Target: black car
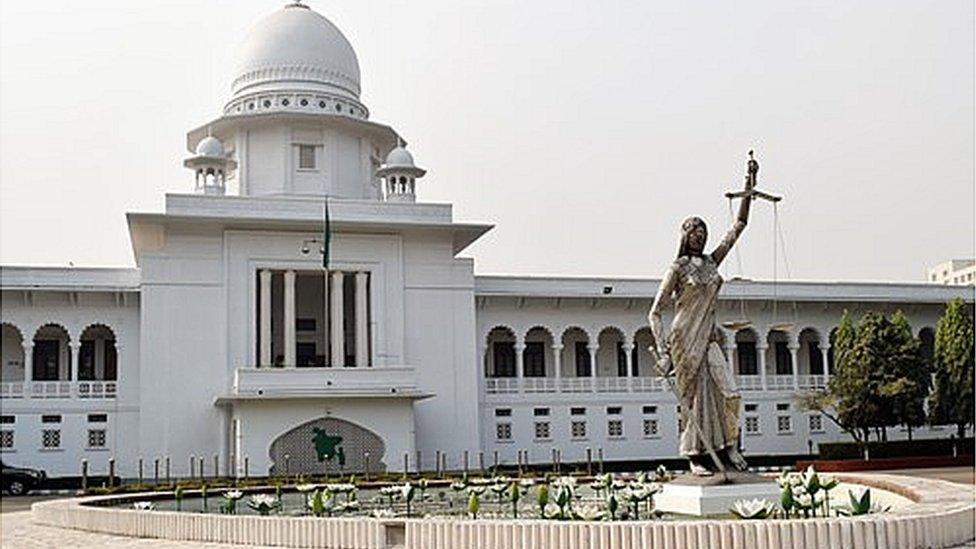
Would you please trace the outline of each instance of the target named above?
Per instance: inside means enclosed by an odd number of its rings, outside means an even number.
[[[46,473],[42,470],[20,467],[11,466],[3,462],[0,462],[2,469],[0,473],[0,479],[3,491],[11,495],[23,495],[36,488],[46,479]]]

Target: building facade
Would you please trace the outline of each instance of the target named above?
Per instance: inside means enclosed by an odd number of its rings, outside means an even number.
[[[167,195],[163,213],[131,213],[126,217],[137,267],[128,269],[2,267],[0,275],[3,302],[0,455],[6,461],[43,468],[53,475],[76,475],[84,459],[96,470],[114,458],[119,475],[134,477],[160,459],[173,476],[227,474],[310,473],[436,467],[437,456],[451,468],[479,454],[511,463],[522,449],[534,463],[544,461],[558,448],[564,461],[582,459],[588,447],[610,461],[676,457],[679,412],[674,398],[652,369],[646,313],[657,287],[657,280],[477,276],[473,260],[459,255],[492,226],[455,220],[450,205],[416,202],[423,175],[394,128],[371,120],[360,98],[359,65],[351,45],[330,21],[297,2],[261,20],[245,39],[231,95],[220,116],[188,132],[186,167],[193,172],[192,193]],[[842,311],[904,310],[920,337],[929,338],[946,301],[959,295],[972,302],[972,289],[924,284],[770,283],[734,279],[723,288],[719,320],[729,323],[723,347],[737,374],[743,397],[744,454],[800,454],[822,441],[844,438],[824,418],[795,409],[796,393],[825,386],[832,364],[830,335]]]
[[[928,281],[932,283],[950,285],[976,285],[976,260],[970,259],[954,259],[937,265],[928,269],[927,276]]]

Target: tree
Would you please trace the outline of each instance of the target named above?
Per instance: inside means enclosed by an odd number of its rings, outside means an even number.
[[[915,338],[907,319],[901,311],[897,311],[891,318],[892,332],[890,336],[890,345],[884,384],[880,388],[882,394],[891,399],[892,413],[897,423],[906,426],[909,440],[912,439],[913,428],[923,425],[926,419],[925,402],[931,388],[931,365],[923,354],[920,340]]]
[[[974,408],[974,340],[973,322],[962,299],[957,298],[948,303],[946,310],[938,322],[936,329],[934,361],[934,389],[929,403],[932,424],[956,424],[958,438],[964,438],[966,426],[973,424]]]
[[[835,369],[827,390],[802,396],[798,400],[801,408],[817,410],[850,434],[856,442],[867,443],[873,429],[879,440],[887,440],[887,427],[901,424],[916,426],[924,422],[924,402],[929,389],[928,372],[920,370],[920,349],[905,316],[899,312],[888,318],[878,312],[868,312],[856,324],[846,310],[836,332],[834,344]]]

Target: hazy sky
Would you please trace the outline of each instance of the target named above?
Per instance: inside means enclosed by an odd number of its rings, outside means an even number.
[[[310,1],[311,6],[338,24],[356,49],[362,70],[363,98],[374,120],[391,124],[407,139],[418,163],[430,171],[418,184],[419,200],[454,203],[457,220],[494,222],[497,227],[469,250],[480,273],[659,276],[675,254],[680,220],[695,213],[709,221],[714,244],[730,220],[724,190],[741,184],[746,150],[756,148],[761,163],[760,186],[786,196],[779,211],[793,278],[921,280],[926,266],[953,257],[972,256],[974,245],[974,10],[972,1],[675,2],[619,1]],[[193,175],[183,167],[186,131],[217,116],[229,93],[236,47],[252,22],[285,4],[276,0],[110,1],[0,1],[0,261],[5,264],[133,265],[124,212],[162,210],[164,192],[190,192]],[[770,277],[772,267],[773,210],[761,203],[741,243],[745,276]]]

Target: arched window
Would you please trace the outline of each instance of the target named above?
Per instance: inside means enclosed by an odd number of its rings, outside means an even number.
[[[488,334],[488,352],[486,368],[486,376],[490,378],[503,377],[515,377],[515,337],[513,332],[509,329],[505,327],[496,327]]]
[[[47,324],[38,329],[34,336],[32,381],[66,381],[71,379],[70,365],[71,361],[71,350],[69,346],[70,337],[64,327],[54,324]]]
[[[23,337],[19,329],[12,325],[4,322],[0,327],[0,381],[7,382],[16,382],[25,381]]]
[[[81,333],[78,366],[78,381],[117,381],[117,352],[115,336],[111,329],[101,324],[96,324],[88,327]]]

